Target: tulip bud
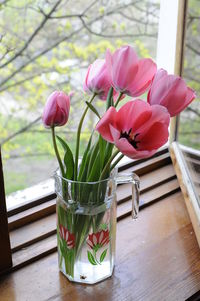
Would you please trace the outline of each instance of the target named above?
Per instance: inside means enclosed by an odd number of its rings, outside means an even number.
[[[109,74],[107,70],[105,60],[101,59],[97,59],[94,63],[89,66],[86,76],[83,88],[86,93],[96,93],[99,97],[101,99],[106,101],[107,95],[111,86],[111,79]],[[114,91],[113,93],[114,97],[117,92],[115,91]]]
[[[150,89],[148,93],[148,104],[153,105],[158,104],[166,107],[171,117],[175,116],[185,109],[192,101],[196,96],[194,90],[188,87],[185,82],[181,77],[173,75],[169,75],[164,69],[159,69],[154,78]]]
[[[44,110],[43,114],[42,119],[44,126],[48,128],[49,127],[62,126],[66,124],[68,120],[70,107],[70,97],[63,92],[61,91],[54,91],[49,97],[47,100]]]
[[[157,69],[156,64],[150,59],[146,58],[142,59],[138,59],[137,55],[132,47],[128,46],[123,46],[115,51],[112,55],[109,50],[107,50],[106,57],[106,61],[107,69],[109,73],[111,78],[112,86],[118,91],[131,96],[135,97],[143,94],[148,89],[155,74]]]

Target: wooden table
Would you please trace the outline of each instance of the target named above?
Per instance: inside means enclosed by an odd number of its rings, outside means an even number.
[[[200,299],[189,298],[200,290],[200,251],[186,208],[185,203],[170,160],[169,154],[161,154],[160,156],[130,168],[137,168],[136,172],[141,176],[141,195],[140,200],[141,208],[138,220],[131,220],[130,213],[130,203],[126,197],[127,191],[126,185],[118,187],[118,213],[116,259],[114,274],[111,278],[95,285],[84,285],[71,283],[59,272],[56,249],[56,234],[52,232],[52,254],[39,259],[36,250],[35,254],[38,260],[33,263],[27,259],[27,266],[22,268],[21,259],[25,258],[29,251],[29,247],[21,251],[21,257],[17,252],[13,253],[15,265],[20,269],[0,277],[0,301],[91,301],[168,301],[200,300]],[[26,227],[11,231],[11,244],[14,238],[16,242],[20,239],[20,235],[28,236],[44,221],[49,218],[55,227],[55,216],[50,215],[44,220],[34,221]],[[35,244],[41,244],[44,250],[45,240]],[[34,244],[30,248],[34,254]],[[153,165],[155,170],[151,171]],[[22,234],[26,231],[26,235]]]
[[[58,270],[57,257],[56,252],[6,276],[1,277],[0,284],[0,300],[3,301],[51,301],[58,301],[62,300],[71,301],[81,300],[82,301],[96,300],[109,301],[120,301],[124,300],[129,301],[135,300],[148,301],[172,301],[185,300],[200,290],[200,251],[185,206],[181,192],[180,191],[141,210],[140,215],[137,221],[132,220],[129,216],[121,219],[118,223],[117,233],[116,264],[112,278],[95,285],[83,285],[70,283]]]

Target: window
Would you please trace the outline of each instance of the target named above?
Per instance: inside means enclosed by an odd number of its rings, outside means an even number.
[[[80,84],[84,75],[84,71],[88,64],[104,52],[107,47],[114,47],[134,40],[141,55],[156,57],[157,34],[159,20],[159,28],[157,52],[157,59],[159,67],[163,67],[172,73],[174,69],[179,73],[183,55],[183,41],[186,1],[162,0],[160,10],[158,1],[110,1],[108,5],[106,1],[84,2],[85,6],[81,15],[76,15],[82,5],[82,1],[78,1],[72,8],[69,1],[60,1],[45,5],[42,1],[35,4],[31,1],[16,7],[11,0],[3,5],[0,12],[5,17],[0,19],[1,28],[5,28],[5,20],[15,11],[15,22],[18,23],[18,15],[25,12],[28,20],[20,18],[20,36],[12,35],[15,29],[7,27],[9,35],[14,37],[13,43],[18,41],[19,49],[15,50],[8,43],[6,36],[2,35],[2,51],[1,68],[8,68],[0,84],[1,99],[5,105],[5,97],[15,97],[21,107],[10,106],[8,114],[9,122],[5,120],[5,113],[1,113],[1,131],[4,157],[7,161],[4,166],[6,184],[8,180],[6,173],[10,157],[27,153],[29,157],[31,171],[35,161],[40,165],[44,149],[48,151],[47,161],[52,161],[45,168],[41,179],[36,175],[34,182],[26,184],[26,186],[37,183],[46,178],[46,169],[50,175],[49,168],[55,169],[55,163],[51,158],[52,150],[49,144],[48,134],[39,124],[40,116],[44,101],[49,93],[55,86],[68,92]],[[19,267],[40,257],[55,251],[56,247],[55,226],[55,195],[45,182],[40,188],[42,192],[33,198],[35,188],[29,190],[31,197],[26,200],[21,204],[21,196],[19,192],[19,203],[8,210],[8,226],[5,221],[4,231],[9,226],[11,245],[10,255],[7,267],[10,267],[11,250],[13,254],[13,268]],[[168,166],[170,159],[168,151],[164,148],[151,159],[128,163],[121,166],[121,170],[134,167],[142,176],[145,172],[150,172],[155,168]],[[81,109],[82,105],[78,95],[73,100],[74,105],[71,113],[76,124],[76,113]],[[180,188],[174,185],[174,173],[166,179],[162,179],[164,185],[171,181],[169,194]],[[72,138],[75,125],[71,123],[69,132],[61,134],[68,135]],[[29,112],[33,110],[34,114],[27,115],[27,120],[23,119],[19,113]],[[164,30],[167,24],[166,19],[170,15],[171,30]],[[89,122],[82,137],[83,142],[90,128]],[[177,122],[170,127],[174,137]],[[29,39],[24,41],[24,32],[30,32]],[[27,162],[19,162],[13,166],[26,166]],[[71,8],[64,15],[61,7]],[[169,55],[167,61],[163,51],[167,51]],[[144,192],[148,192],[152,187],[144,187]],[[30,100],[29,104],[24,105],[24,99]],[[5,134],[6,123],[10,132]],[[175,34],[178,27],[179,40]],[[21,177],[17,172],[13,178]],[[36,22],[34,29],[29,25]],[[93,19],[94,13],[98,11],[98,15]],[[123,214],[129,214],[127,207]],[[32,174],[27,168],[26,175]],[[41,140],[41,145],[37,145],[37,140]],[[52,37],[47,39],[46,32]],[[9,241],[7,236],[7,245],[9,249]],[[14,152],[12,147],[18,147]],[[40,155],[35,158],[35,153]],[[165,44],[161,44],[164,38]],[[23,94],[23,100],[19,97]],[[3,214],[5,217],[5,205]],[[158,199],[163,196],[157,195]],[[20,130],[22,135],[20,139]],[[79,43],[80,39],[83,43]]]

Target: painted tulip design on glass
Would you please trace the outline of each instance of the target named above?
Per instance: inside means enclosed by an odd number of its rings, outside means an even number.
[[[97,255],[97,253],[100,249],[108,244],[110,240],[109,234],[109,230],[108,229],[106,230],[102,230],[95,233],[90,234],[87,241],[88,246],[92,249],[92,252],[88,251],[87,250],[88,258],[89,262],[94,265],[96,265],[101,264],[104,260],[106,256],[107,252],[107,249],[104,250],[101,254],[98,260]]]
[[[59,232],[58,245],[60,252],[60,257],[59,264],[60,268],[62,265],[62,263],[64,259],[65,268],[66,272],[70,275],[73,275],[73,270],[74,268],[72,263],[74,259],[75,238],[75,237],[76,236],[67,229],[67,228],[60,224],[59,227]]]
[[[61,239],[65,241],[67,249],[69,249],[69,250],[75,247],[75,235],[69,232],[64,226],[60,225],[59,227],[59,231]]]

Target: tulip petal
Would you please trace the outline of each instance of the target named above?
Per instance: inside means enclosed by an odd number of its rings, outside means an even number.
[[[116,147],[126,156],[132,159],[136,159],[145,158],[152,156],[156,151],[158,149],[152,150],[138,150],[134,149],[132,145],[130,145],[130,144],[126,139],[122,138],[121,139],[115,142]]]
[[[111,76],[112,84],[114,88],[118,91],[124,92],[131,82],[132,82],[134,74],[136,74],[138,69],[138,60],[137,55],[131,46],[124,46],[117,50],[116,50],[114,54],[112,56],[109,50],[107,50],[106,57],[106,59],[107,67]]]
[[[152,150],[157,149],[163,145],[168,141],[168,126],[165,124],[158,122],[156,123],[154,123],[148,130],[144,136],[143,136],[139,145],[139,149],[144,150],[149,149],[147,150]],[[139,135],[138,138],[139,139],[140,139]]]
[[[121,129],[124,132],[128,132],[131,128],[133,132],[134,131],[148,120],[151,116],[151,106],[147,103],[141,100],[137,99],[137,100],[127,102],[124,106],[121,107],[117,113],[116,122],[117,128]]]
[[[91,91],[88,89],[88,79],[91,67],[91,65],[89,65],[86,76],[83,86],[83,90],[86,92],[87,92]]]
[[[139,140],[143,140],[146,134],[153,125],[158,123],[161,124],[165,124],[167,128],[168,128],[170,120],[170,116],[166,108],[162,106],[158,105],[154,105],[151,107],[152,111],[151,118],[139,128],[137,129],[137,133],[141,134],[140,135],[138,138]]]
[[[138,153],[136,149],[134,149],[132,145],[124,138],[120,138],[120,132],[115,128],[111,125],[110,124],[110,128],[114,142],[117,148],[125,155],[131,158],[133,158],[137,157]]]
[[[185,100],[184,102],[179,101],[179,102],[174,101],[175,104],[176,102],[176,106],[170,108],[169,111],[169,112],[171,116],[172,117],[177,115],[187,107],[196,97],[195,91],[189,87],[187,87],[187,91],[186,93]]]
[[[127,87],[127,94],[135,97],[140,95],[144,93],[148,88],[149,87],[156,72],[157,68],[156,64],[150,59],[140,59],[138,63],[138,71],[134,77],[134,79],[131,84]]]
[[[96,93],[99,97],[101,99],[105,100],[107,97],[108,92],[111,86],[111,78],[106,66],[105,60],[101,59],[96,59],[93,64],[89,66],[84,83],[83,88],[86,93]]]
[[[109,142],[112,143],[114,142],[112,135],[110,131],[110,129],[109,125],[115,125],[115,118],[117,113],[115,108],[114,107],[110,107],[106,112],[104,115],[97,124],[95,129],[99,132],[104,139]]]
[[[57,111],[57,106],[53,98],[48,98],[46,106],[45,106],[42,118],[42,120],[45,126],[47,127],[52,125],[54,120],[54,117]]]
[[[158,92],[157,91],[161,85],[160,82],[161,84],[163,79],[164,80],[167,75],[168,75],[166,70],[162,69],[157,70],[157,71],[151,84],[151,87],[148,93],[147,98],[148,103],[150,103],[152,105],[157,103],[154,100],[154,98],[158,100],[160,95],[161,96],[162,96],[162,92]],[[158,96],[154,94],[158,93]],[[155,95],[155,97],[152,96]]]

